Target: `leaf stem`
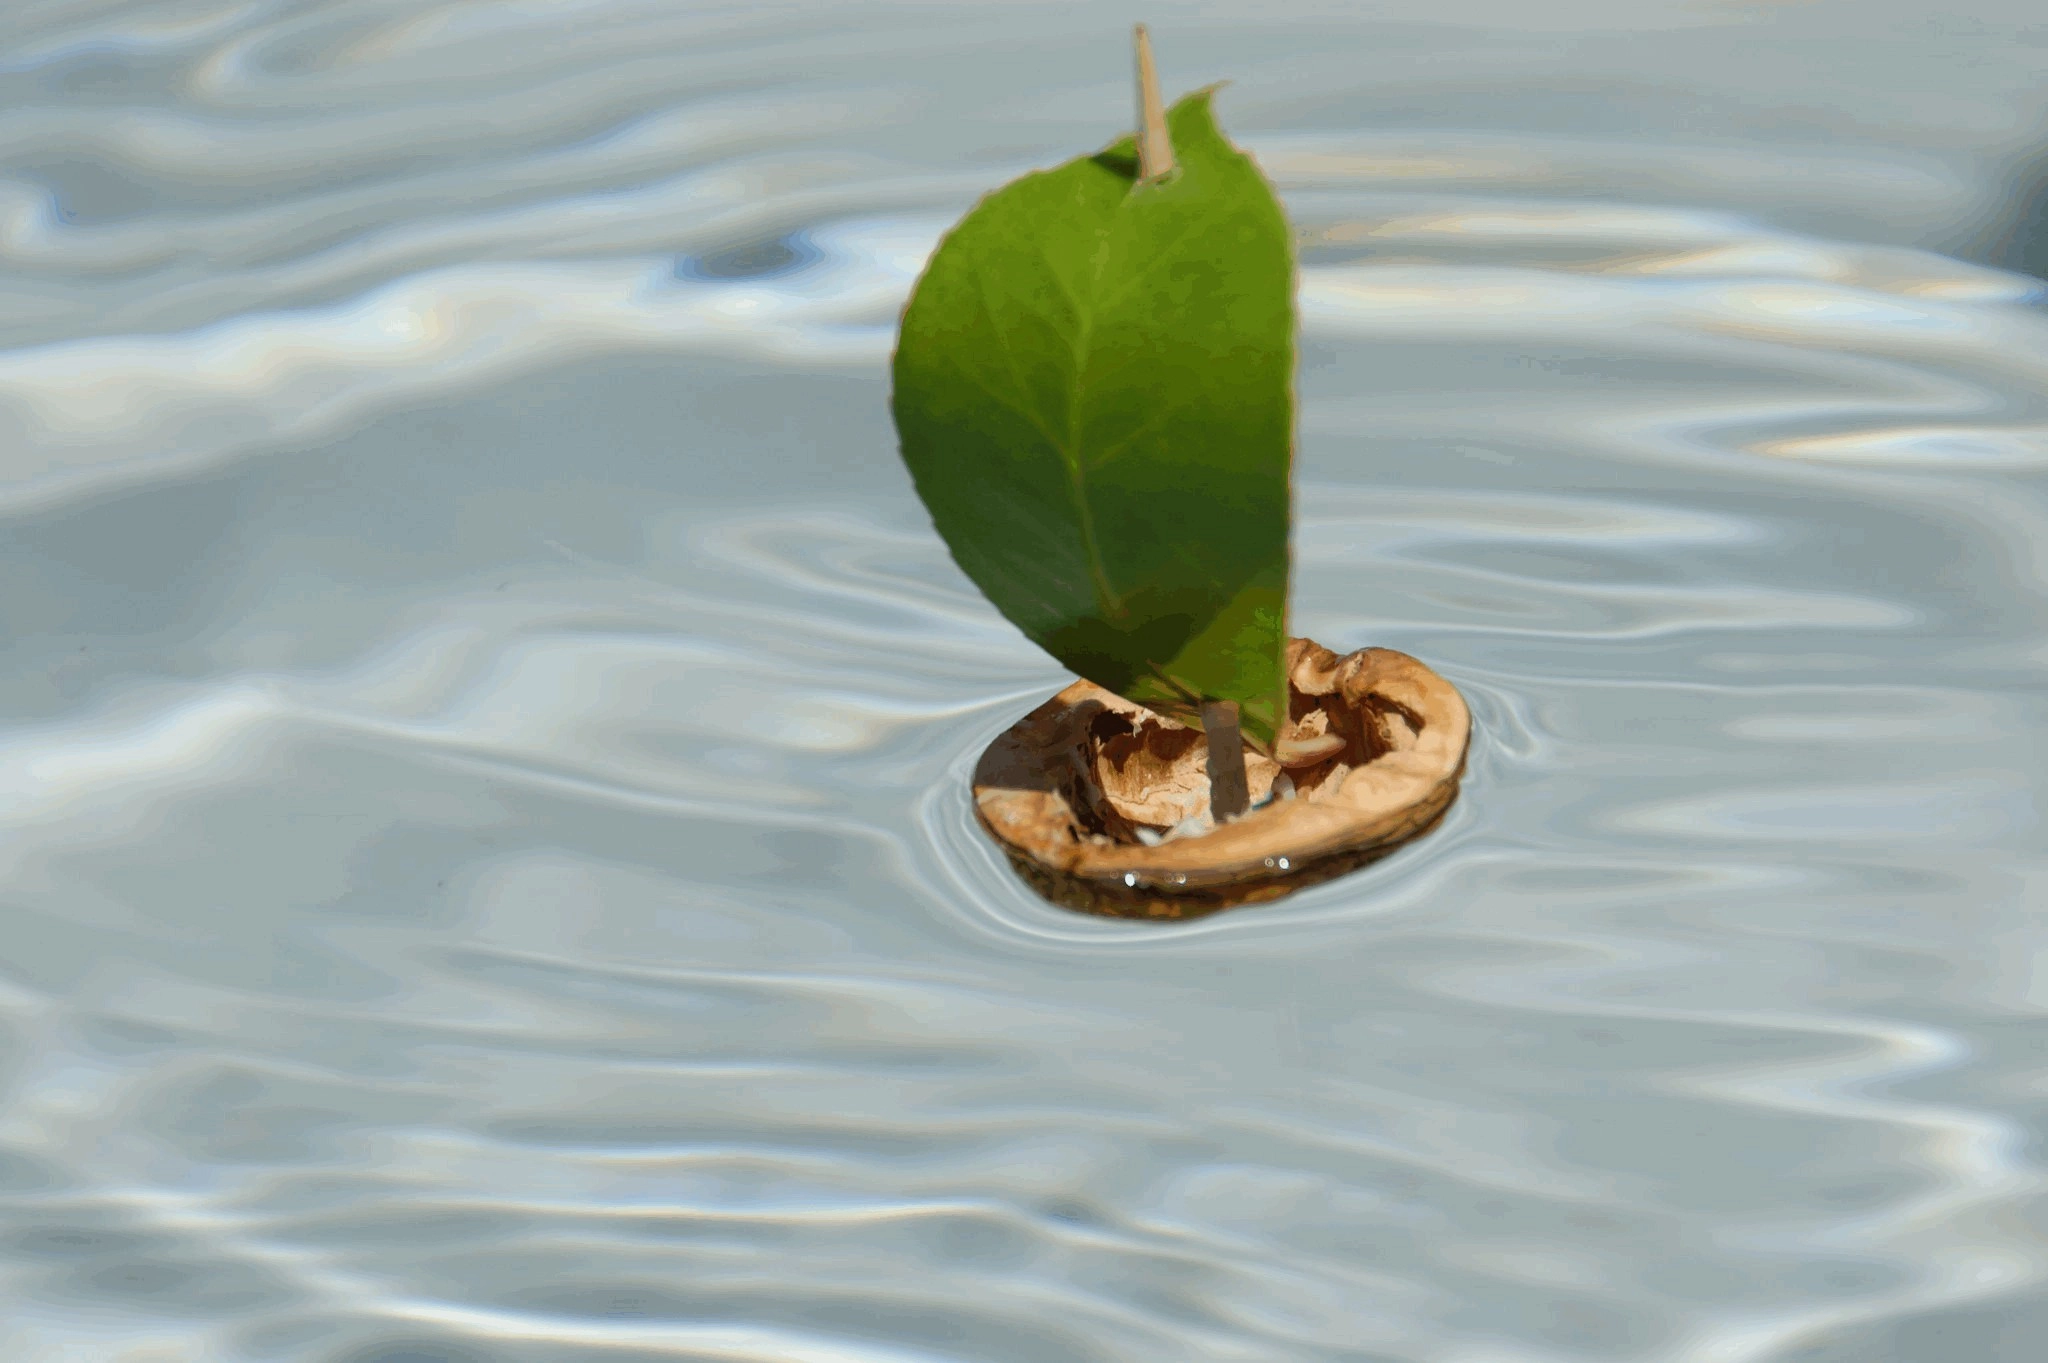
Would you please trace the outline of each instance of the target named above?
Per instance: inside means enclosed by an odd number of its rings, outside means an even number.
[[[1156,180],[1173,172],[1175,160],[1167,125],[1148,32],[1145,25],[1137,24],[1134,32],[1140,122],[1137,138],[1139,177],[1141,182]]]
[[[1212,822],[1218,826],[1247,812],[1250,800],[1238,704],[1230,701],[1209,701],[1202,704],[1201,715],[1207,741],[1211,815]]]

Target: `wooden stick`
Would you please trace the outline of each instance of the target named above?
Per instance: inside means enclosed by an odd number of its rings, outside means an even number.
[[[1249,792],[1238,705],[1232,701],[1203,702],[1200,712],[1207,740],[1212,822],[1218,826],[1245,813],[1249,807]],[[1157,180],[1176,169],[1148,31],[1141,23],[1134,30],[1139,122],[1137,143],[1140,182]],[[1181,689],[1167,677],[1169,687]]]
[[[1134,27],[1139,109],[1139,131],[1137,137],[1139,176],[1141,181],[1157,180],[1175,170],[1175,160],[1166,122],[1148,31],[1145,25],[1139,24]]]
[[[1201,715],[1207,741],[1212,823],[1218,826],[1247,812],[1250,801],[1238,706],[1236,702],[1210,701],[1202,704]]]

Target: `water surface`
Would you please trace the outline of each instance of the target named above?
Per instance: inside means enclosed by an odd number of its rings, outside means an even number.
[[[1427,842],[1277,906],[1171,927],[1086,920],[1037,902],[973,827],[965,777],[984,742],[1066,679],[987,608],[946,558],[894,457],[882,374],[897,307],[937,233],[991,184],[1104,142],[1128,120],[1123,5],[69,1],[0,20],[0,887],[0,1356],[22,1363],[1556,1363],[2031,1363],[2048,1347],[2041,823],[2048,347],[2041,281],[1998,267],[2041,116],[2048,31],[2019,3],[1936,20],[1905,4],[1553,4],[1150,4],[1168,86],[1231,78],[1220,112],[1277,179],[1302,236],[1304,322],[1296,627],[1332,646],[1392,645],[1438,666],[1473,702],[1478,731],[1464,798]]]

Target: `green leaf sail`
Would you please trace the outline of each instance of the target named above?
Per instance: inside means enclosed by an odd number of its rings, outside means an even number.
[[[1284,714],[1295,320],[1292,238],[1278,201],[1256,166],[1221,135],[1206,91],[1183,98],[1168,115],[1178,170],[1154,182],[1138,182],[1132,141],[1020,179],[986,197],[941,242],[908,303],[894,360],[892,410],[914,485],[959,565],[1006,617],[1078,675],[1164,713],[1193,720],[1190,698],[1237,701],[1246,736],[1269,745]]]

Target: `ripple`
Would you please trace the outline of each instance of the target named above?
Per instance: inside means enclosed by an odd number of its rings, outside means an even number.
[[[713,281],[725,281],[773,278],[808,269],[823,258],[823,252],[814,245],[808,232],[800,231],[728,247],[680,260],[676,267],[678,278]]]

